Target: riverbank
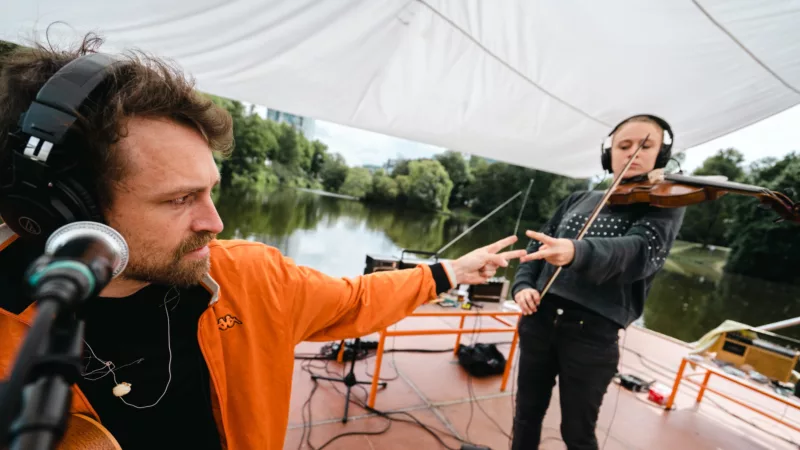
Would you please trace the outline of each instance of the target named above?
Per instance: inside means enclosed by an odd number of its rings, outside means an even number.
[[[354,200],[358,201],[359,199],[356,197],[335,193],[330,192],[322,190],[303,188],[297,187],[293,189],[300,191],[330,197],[343,199],[350,200]]]

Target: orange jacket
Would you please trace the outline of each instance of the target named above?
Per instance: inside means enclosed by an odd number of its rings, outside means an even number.
[[[370,274],[348,279],[331,277],[309,268],[297,266],[274,248],[250,241],[214,241],[210,247],[211,269],[202,282],[211,294],[210,304],[200,318],[197,336],[211,375],[212,403],[223,446],[230,449],[282,449],[287,429],[295,346],[302,341],[328,341],[366,335],[393,324],[413,312],[416,307],[436,297],[437,293],[455,286],[443,265],[421,265],[413,269]],[[36,313],[33,305],[17,316],[0,308],[0,375],[8,377],[16,354]],[[72,413],[85,413],[102,422],[78,387],[73,386]],[[0,225],[0,249],[4,248],[2,235],[10,233]]]

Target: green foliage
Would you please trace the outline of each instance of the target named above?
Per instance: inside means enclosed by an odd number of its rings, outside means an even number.
[[[410,161],[405,159],[400,159],[395,161],[390,161],[390,164],[388,164],[392,169],[391,174],[395,177],[404,175],[407,176],[410,174],[409,165]]]
[[[468,194],[467,189],[472,182],[473,178],[469,166],[461,153],[449,151],[436,155],[435,159],[441,163],[453,183],[453,187],[450,195],[449,204],[450,207],[457,207],[464,206],[468,198]]]
[[[610,187],[613,182],[613,177],[608,176],[603,179],[591,188],[594,190],[605,191]]]
[[[312,178],[319,178],[321,174],[322,168],[330,156],[327,152],[328,148],[324,143],[316,140],[310,143],[310,159],[308,173]]]
[[[703,165],[694,171],[692,175],[719,175],[724,176],[730,181],[737,181],[742,179],[745,174],[741,165],[744,161],[744,157],[738,150],[731,148],[720,150],[714,155],[708,158],[704,161]]]
[[[398,185],[397,204],[400,205],[406,205],[408,202],[409,194],[411,187],[411,181],[410,176],[406,175],[399,175],[394,178]]]
[[[713,245],[726,247],[730,245],[727,235],[728,223],[732,220],[733,210],[736,200],[733,194],[728,194],[717,200],[689,206],[686,211],[684,221],[679,234],[679,239],[699,243],[705,245]],[[724,176],[730,181],[741,182],[745,174],[742,165],[745,157],[735,149],[718,150],[718,152],[704,161],[703,165],[694,171],[693,175],[698,176],[719,175]]]
[[[584,180],[576,180],[546,172],[500,163],[485,164],[487,163],[475,162],[474,182],[469,189],[469,194],[472,201],[471,209],[474,213],[485,215],[507,200],[521,190],[526,190],[532,178],[533,183],[522,219],[538,226],[547,221],[560,203],[571,193],[577,190],[586,188],[588,183]],[[505,216],[512,220],[516,220],[516,215],[506,213]],[[513,204],[522,205],[522,195]]]
[[[408,205],[413,208],[422,210],[441,211],[447,211],[448,204],[453,184],[447,172],[440,162],[435,160],[418,160],[409,162],[409,180],[410,184],[406,193]]]
[[[342,155],[336,153],[327,157],[322,164],[320,170],[320,176],[324,189],[330,192],[338,193],[340,188],[345,181],[349,169]]]
[[[385,173],[382,169],[373,173],[371,189],[366,198],[369,202],[388,204],[394,204],[397,200],[399,191],[398,182]]]
[[[222,180],[220,191],[231,190],[238,193],[249,194],[262,194],[279,186],[319,189],[323,187],[322,170],[325,165],[332,157],[327,154],[327,146],[319,141],[309,142],[304,135],[287,124],[264,119],[254,113],[253,107],[248,112],[240,102],[209,95],[213,101],[227,110],[232,117],[235,148],[231,155],[225,158],[217,158]],[[340,186],[346,174],[346,165],[345,171],[336,187]]]
[[[347,173],[346,179],[340,188],[339,193],[355,197],[360,199],[364,199],[370,191],[372,187],[372,177],[368,169],[364,168],[351,168]]]
[[[800,262],[800,235],[797,223],[785,222],[777,223],[773,221],[779,217],[775,210],[758,208],[758,201],[752,198],[742,196],[734,200],[732,219],[728,232],[732,251],[725,267],[726,272],[743,274],[769,280],[800,284],[800,272],[796,269]],[[750,172],[745,178],[746,183],[783,193],[791,193],[794,200],[794,193],[800,192],[800,155],[792,153],[778,161],[772,158],[760,161],[751,166]]]

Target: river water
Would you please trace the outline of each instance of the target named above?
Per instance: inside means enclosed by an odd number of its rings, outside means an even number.
[[[446,216],[372,206],[357,201],[294,190],[279,190],[257,200],[220,196],[216,203],[226,227],[219,237],[255,240],[276,247],[299,264],[311,267],[336,277],[352,277],[363,273],[367,254],[399,257],[402,249],[436,251],[459,235],[478,219],[464,220]],[[693,342],[728,318],[755,326],[800,315],[800,287],[726,273],[720,270],[727,254],[724,249],[701,249],[691,244],[677,242],[665,267],[657,276],[646,303],[644,314],[638,324],[684,341]],[[504,226],[490,219],[480,225],[445,251],[443,257],[452,258],[513,233],[514,221],[509,219]],[[519,202],[515,202],[497,213],[515,219],[518,213]],[[779,331],[785,335],[800,339],[800,327]],[[515,248],[526,245],[523,226],[517,234],[522,237]],[[514,265],[504,274],[502,270],[497,273],[513,280]]]

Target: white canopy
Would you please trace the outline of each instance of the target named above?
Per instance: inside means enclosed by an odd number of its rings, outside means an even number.
[[[0,39],[24,44],[55,21],[67,23],[51,28],[51,41],[70,41],[90,30],[107,37],[106,52],[133,47],[174,59],[198,80],[198,87],[204,91],[297,114],[441,146],[515,164],[576,177],[599,174],[599,144],[614,124],[633,113],[656,113],[671,122],[676,134],[676,150],[691,147],[744,127],[800,103],[800,0],[769,1],[757,0],[362,0],[139,0],[117,1],[81,0],[4,0],[0,17]]]

